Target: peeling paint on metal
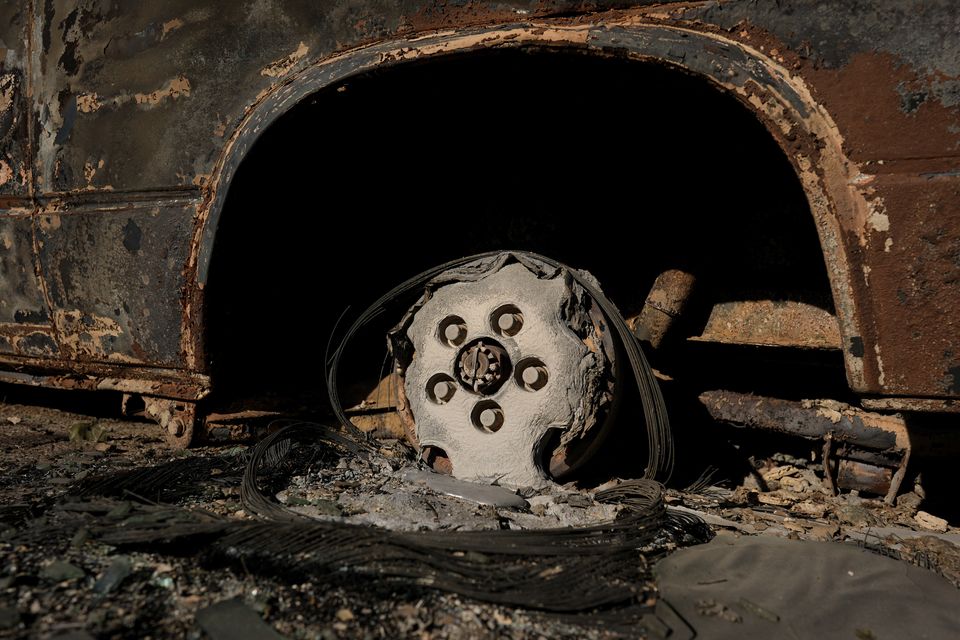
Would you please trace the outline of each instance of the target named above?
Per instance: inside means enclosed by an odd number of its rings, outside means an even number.
[[[189,81],[184,75],[180,75],[169,80],[161,87],[149,93],[137,93],[132,96],[133,100],[136,104],[150,108],[159,104],[167,99],[174,99],[190,96],[191,86]],[[124,97],[120,97],[113,100],[116,104],[121,104],[130,98]]]
[[[185,21],[180,18],[175,18],[162,23],[161,40],[165,39],[169,34],[181,28],[185,25]]]
[[[4,185],[13,178],[13,171],[9,164],[5,160],[0,160],[0,186]]]
[[[868,202],[869,210],[869,214],[866,221],[869,227],[875,231],[885,232],[890,230],[890,221],[885,209],[882,199],[878,197]]]
[[[874,349],[876,356],[877,364],[879,372],[878,375],[878,382],[880,387],[883,388],[885,385],[885,376],[882,359],[880,354],[881,348],[879,343],[874,344]]]
[[[269,77],[276,78],[287,75],[300,61],[304,59],[309,51],[309,47],[305,43],[301,41],[293,52],[283,58],[272,63],[260,71],[261,75]]]
[[[116,321],[108,317],[98,317],[85,314],[81,311],[57,309],[53,314],[54,324],[61,336],[61,347],[72,357],[99,357],[107,355],[109,348],[108,343],[122,334],[122,329]]]

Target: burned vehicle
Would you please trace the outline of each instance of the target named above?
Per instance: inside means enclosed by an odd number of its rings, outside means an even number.
[[[829,481],[895,496],[919,436],[910,421],[923,416],[929,450],[949,451],[951,422],[960,408],[960,75],[955,9],[950,2],[628,2],[422,2],[171,2],[152,4],[90,0],[33,0],[0,8],[0,186],[3,277],[0,281],[0,381],[49,387],[119,392],[128,411],[144,411],[180,447],[215,429],[222,399],[323,389],[331,335],[345,306],[362,308],[398,282],[451,259],[498,250],[534,251],[572,266],[555,279],[534,261],[511,260],[515,273],[495,295],[477,278],[456,303],[428,282],[382,320],[370,349],[339,358],[361,389],[343,404],[399,412],[401,426],[437,465],[458,472],[457,450],[500,430],[536,397],[574,388],[568,414],[544,417],[537,433],[490,448],[498,460],[511,450],[530,451],[516,482],[531,484],[545,470],[557,478],[591,457],[599,445],[575,446],[575,432],[544,444],[545,425],[577,424],[582,431],[604,432],[622,393],[612,391],[631,366],[656,390],[641,394],[646,432],[670,428],[659,418],[657,382],[701,403],[714,418],[742,425],[779,428],[822,441]],[[406,326],[406,362],[371,379],[387,331]],[[574,277],[580,268],[592,274],[618,309],[598,316]],[[647,445],[646,475],[664,477],[672,463],[665,437]],[[472,431],[468,440],[443,436],[442,414],[455,406]],[[567,308],[566,323],[551,325],[538,305]],[[371,388],[396,390],[388,403],[359,402]],[[496,468],[461,458],[473,477],[496,476]],[[615,330],[620,315],[644,353]],[[533,345],[522,345],[522,330],[542,332]],[[589,357],[597,369],[576,370]]]

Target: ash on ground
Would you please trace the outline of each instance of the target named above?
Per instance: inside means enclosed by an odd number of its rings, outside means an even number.
[[[483,602],[427,588],[401,588],[364,581],[318,582],[301,575],[294,580],[258,573],[255,568],[208,566],[199,561],[202,541],[163,548],[109,545],[94,535],[103,522],[128,523],[143,505],[175,503],[191,513],[240,522],[253,519],[242,504],[240,484],[248,449],[232,443],[182,452],[169,452],[155,425],[90,417],[35,407],[3,405],[0,416],[0,637],[230,638],[231,624],[240,621],[247,638],[446,638],[635,637],[637,633],[592,623],[590,616],[552,616]],[[401,531],[469,531],[538,530],[609,522],[623,515],[624,506],[597,501],[596,487],[554,486],[541,492],[504,490],[462,498],[463,486],[431,487],[406,445],[396,441],[379,441],[370,457],[303,460],[294,474],[274,477],[268,490],[284,507],[315,519],[371,525]],[[853,543],[930,570],[960,586],[960,530],[923,509],[922,488],[902,494],[895,505],[851,494],[835,496],[823,488],[815,462],[778,454],[755,462],[756,473],[740,485],[723,488],[704,484],[689,491],[668,491],[668,508],[698,514],[713,530],[739,536],[766,536]],[[174,476],[142,495],[132,490],[109,497],[109,511],[84,513],[72,496],[78,488],[121,473],[162,466],[175,470],[203,467],[204,473],[195,482]]]

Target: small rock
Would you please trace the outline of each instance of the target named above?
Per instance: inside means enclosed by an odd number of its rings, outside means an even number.
[[[337,611],[335,615],[338,621],[343,622],[348,622],[354,620],[355,617],[351,610],[344,608],[342,608]]]
[[[55,582],[59,582],[77,579],[85,577],[85,573],[82,569],[64,561],[54,561],[41,569],[39,573],[39,577]]]
[[[503,626],[513,626],[513,619],[508,615],[502,613],[496,610],[494,610],[492,615],[494,620],[498,625]]]
[[[163,589],[171,590],[174,588],[175,584],[174,580],[168,576],[159,576],[155,575],[151,581],[155,585]]]
[[[7,416],[7,421],[11,424],[15,425],[20,423],[23,420],[18,416],[9,416],[8,418]]]
[[[106,433],[106,429],[94,421],[84,421],[75,423],[69,428],[69,440],[72,442],[82,441],[93,442],[98,442],[102,440]]]
[[[932,515],[924,511],[918,511],[914,519],[918,525],[925,529],[936,532],[945,533],[948,528],[948,524],[946,520]]]
[[[115,559],[104,572],[94,585],[93,591],[100,595],[105,595],[114,589],[125,579],[129,576],[132,571],[132,566],[129,558],[121,556]]]
[[[219,602],[196,612],[196,622],[211,640],[283,640],[283,636],[279,634],[270,626],[264,622],[262,618],[238,598]]]

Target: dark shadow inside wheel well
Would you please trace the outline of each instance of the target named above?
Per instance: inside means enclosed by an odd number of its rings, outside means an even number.
[[[261,136],[234,175],[219,223],[206,292],[206,346],[219,391],[322,390],[324,352],[335,322],[348,305],[355,312],[405,278],[445,260],[489,249],[518,248],[534,250],[592,272],[625,313],[638,310],[656,274],[668,266],[695,270],[712,300],[766,298],[803,301],[833,311],[830,289],[815,226],[796,173],[770,134],[741,103],[704,80],[667,66],[565,50],[532,48],[488,51],[401,65],[357,76],[312,95],[285,114]],[[369,348],[347,364],[373,377],[380,366],[385,340],[374,333]],[[400,317],[384,318],[383,330]]]

